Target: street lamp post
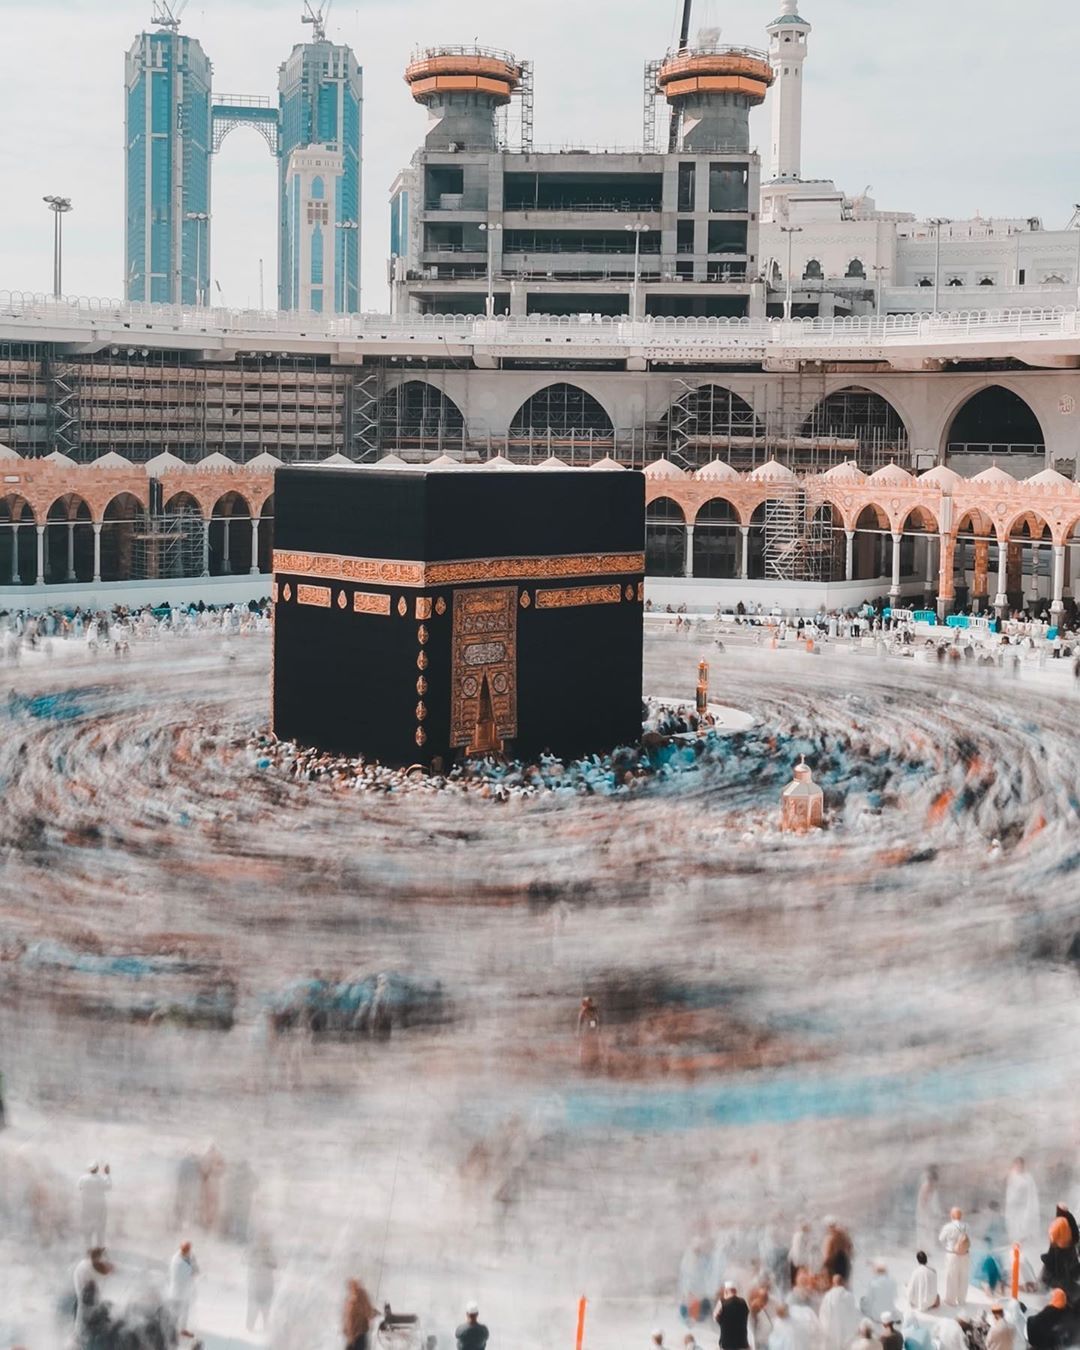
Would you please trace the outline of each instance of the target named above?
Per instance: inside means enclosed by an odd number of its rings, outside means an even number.
[[[938,314],[940,307],[940,272],[941,226],[952,222],[947,218],[934,218],[927,222],[935,228],[935,262],[934,285],[934,315]]]
[[[49,194],[42,199],[54,214],[54,275],[53,292],[54,298],[59,299],[62,293],[62,216],[73,209],[70,198]]]
[[[487,279],[486,312],[488,318],[492,318],[494,314],[495,299],[494,294],[494,237],[496,233],[502,231],[503,227],[502,223],[481,223],[478,228],[487,235]]]
[[[792,316],[793,300],[792,259],[793,235],[802,232],[802,227],[780,226],[781,233],[787,235],[787,260],[786,277],[785,320],[790,320]]]
[[[638,319],[640,279],[640,243],[642,234],[649,231],[650,227],[639,222],[624,226],[625,231],[634,233],[635,237],[634,262],[634,276],[631,303],[631,321]]]
[[[1077,265],[1076,278],[1077,300],[1078,310],[1080,310],[1080,203],[1074,203],[1074,210],[1076,216],[1078,237],[1077,254]]]
[[[347,299],[348,269],[347,252],[343,259],[343,270],[341,292],[341,312],[347,312]],[[336,223],[336,227],[346,232],[359,230],[359,224],[356,220],[347,219]],[[344,238],[348,239],[348,233]]]
[[[202,256],[202,232],[211,217],[207,212],[185,212],[185,219],[196,223],[196,267],[195,304],[197,308],[205,303],[205,292],[202,282],[201,268]],[[182,304],[182,293],[180,299]]]

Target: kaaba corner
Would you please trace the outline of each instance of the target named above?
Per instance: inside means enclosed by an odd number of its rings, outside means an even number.
[[[432,469],[312,468],[279,469],[275,489],[273,728],[277,736],[338,754],[361,755],[391,765],[448,764],[467,755],[491,752],[528,759],[548,749],[561,757],[601,751],[640,740],[644,579],[644,475],[630,470]]]

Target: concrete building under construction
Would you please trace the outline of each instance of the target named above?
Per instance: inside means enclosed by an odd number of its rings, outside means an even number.
[[[711,318],[765,314],[758,255],[759,156],[750,147],[749,110],[763,102],[775,76],[767,53],[719,43],[717,32],[706,29],[692,44],[685,26],[679,46],[645,67],[644,144],[632,151],[568,145],[546,150],[533,144],[531,65],[509,53],[481,47],[437,47],[418,52],[404,74],[412,95],[430,114],[425,141],[392,189],[392,285],[398,314],[612,315]]]

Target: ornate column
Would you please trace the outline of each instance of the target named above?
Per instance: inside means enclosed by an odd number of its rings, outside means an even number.
[[[893,531],[891,536],[892,540],[892,576],[890,593],[890,601],[893,605],[900,599],[901,566],[901,548],[903,537],[902,532]]]
[[[1053,596],[1051,606],[1051,614],[1057,619],[1064,611],[1064,586],[1066,550],[1064,544],[1053,544]]]
[[[689,578],[693,576],[693,549],[694,525],[687,524],[685,527],[685,546],[683,576]]]
[[[231,574],[230,539],[230,519],[227,515],[223,521],[223,533],[222,566],[223,574],[227,575]]]
[[[1009,594],[1019,594],[1022,605],[1023,601],[1023,544],[1016,542],[1009,542],[1006,547],[1007,564],[1006,583],[1004,590],[1007,598]]]
[[[101,539],[102,523],[99,519],[92,522],[94,538],[93,549],[93,580],[96,584],[101,582]]]
[[[15,585],[21,585],[21,578],[19,571],[18,538],[19,524],[13,521],[11,526],[12,532],[11,560],[12,582]]]
[[[972,595],[977,608],[982,609],[987,602],[988,592],[989,540],[977,539],[974,545],[974,561]]]
[[[259,517],[253,515],[251,518],[251,563],[249,570],[249,575],[257,575],[259,572]]]
[[[41,586],[45,584],[45,532],[46,526],[42,524],[36,524],[36,577],[35,584]]]
[[[204,517],[202,521],[203,532],[202,567],[202,576],[209,576],[210,538],[210,521]]]
[[[739,531],[741,538],[741,552],[740,579],[745,581],[749,579],[749,547],[750,527],[746,526],[739,526]]]
[[[928,604],[933,594],[935,579],[935,560],[934,553],[935,537],[928,532],[925,536],[925,550],[926,556],[925,565],[926,569],[925,578],[925,597]]]
[[[998,541],[998,563],[997,586],[994,603],[999,617],[1005,616],[1008,609],[1007,587],[1009,546],[999,536]]]
[[[67,523],[67,573],[66,580],[72,582],[76,580],[76,576],[74,564],[74,530],[75,526],[74,521],[69,520]]]
[[[955,594],[954,579],[954,566],[955,540],[952,535],[942,532],[939,539],[938,592],[937,609],[939,618],[943,619],[952,611]]]
[[[844,529],[846,546],[845,561],[845,580],[849,582],[854,581],[854,545],[856,533],[854,530],[850,530]]]

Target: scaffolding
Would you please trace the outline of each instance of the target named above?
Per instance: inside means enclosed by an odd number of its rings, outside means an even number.
[[[800,482],[777,486],[764,505],[763,546],[765,579],[783,581],[833,581],[833,529],[831,520],[826,520],[820,508],[824,503],[815,501]]]
[[[523,60],[518,63],[520,71],[520,79],[512,93],[510,101],[497,109],[497,148],[502,151],[529,153],[533,150],[534,134],[534,68],[532,60]],[[516,115],[511,117],[510,108],[516,105]]]
[[[131,578],[136,579],[182,578],[202,575],[205,565],[205,525],[196,507],[189,507],[182,510],[144,516],[134,524],[131,537]]]

